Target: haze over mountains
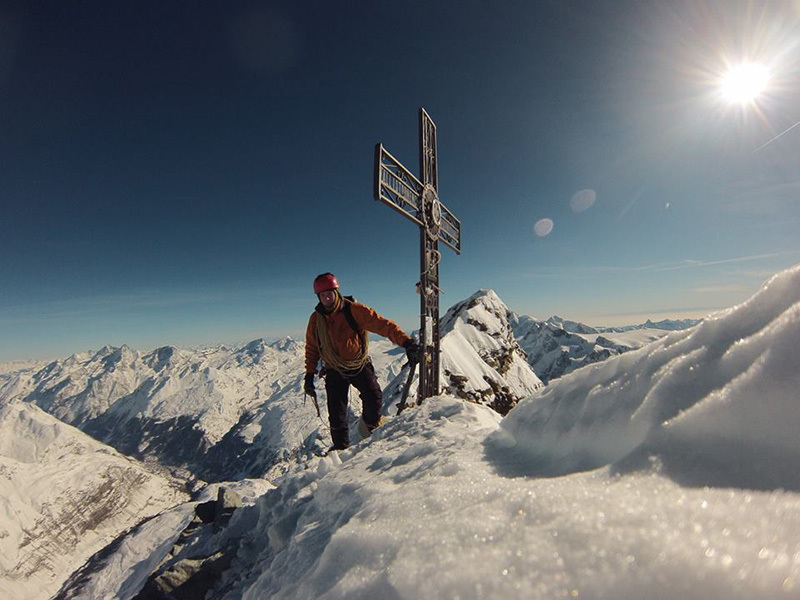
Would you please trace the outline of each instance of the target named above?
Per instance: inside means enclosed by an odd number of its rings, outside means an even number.
[[[325,392],[319,387],[322,422],[302,394],[303,343],[288,339],[269,342],[259,339],[243,345],[193,349],[167,346],[148,352],[109,346],[42,365],[24,364],[0,369],[0,431],[5,441],[0,455],[10,466],[2,470],[8,519],[25,505],[37,527],[60,517],[64,522],[51,531],[66,527],[76,532],[63,560],[31,562],[22,549],[30,544],[17,535],[0,536],[0,544],[20,560],[3,568],[14,597],[48,597],[82,562],[128,527],[203,488],[205,481],[243,481],[233,486],[252,501],[266,489],[262,484],[244,482],[245,477],[278,481],[319,462],[318,454],[330,444],[325,423]],[[524,399],[546,394],[552,384],[580,367],[613,358],[669,335],[670,322],[662,324],[663,329],[634,327],[624,330],[601,330],[554,317],[544,322],[512,313],[492,290],[482,290],[449,309],[442,319],[442,384],[445,397],[487,408],[464,412],[465,423],[483,423],[466,437],[495,428],[500,418]],[[170,554],[175,565],[188,558],[183,550],[169,551],[193,516],[193,503],[162,514],[159,527],[142,525],[114,543],[126,548],[125,561],[135,562],[121,571],[108,565],[115,551],[87,563],[62,591],[62,597],[82,597],[79,590],[124,589],[127,598],[137,594],[160,561]],[[86,451],[86,442],[68,444],[82,459],[63,451],[58,469],[73,476],[53,481],[51,498],[42,507],[20,481],[27,477],[24,464],[35,464],[46,454],[35,448],[56,448],[44,430],[65,430],[54,439],[87,439],[101,450]],[[385,393],[384,412],[392,416],[407,375],[404,352],[386,340],[372,340],[371,353]],[[65,481],[78,480],[90,487],[92,479],[79,474],[78,464],[101,478],[102,502],[92,514],[107,513],[107,530],[95,526],[93,536],[80,534],[87,527],[73,522],[77,510],[52,513],[52,506],[74,506],[77,498],[94,499],[92,492],[71,490]],[[120,456],[70,427],[78,429],[128,456],[126,464],[139,465],[136,476],[119,467],[113,476],[91,456]],[[390,430],[397,435],[434,435],[434,431],[409,418]],[[410,450],[409,463],[426,455],[435,462],[439,446],[417,440],[425,451]],[[139,488],[152,479],[163,493],[140,498]],[[338,465],[329,462],[316,467],[320,477]],[[353,393],[354,421],[360,411]],[[48,548],[46,536],[33,536]],[[441,414],[463,414],[449,407]],[[387,456],[388,464],[405,464]],[[197,569],[208,568],[204,558]],[[39,424],[21,428],[20,422]],[[162,574],[173,567],[161,565]]]
[[[166,346],[150,352],[106,346],[98,351],[76,354],[40,368],[4,375],[0,382],[0,403],[13,396],[34,404],[56,417],[127,455],[190,471],[204,480],[225,480],[264,475],[298,451],[319,425],[302,401],[303,343],[288,338],[270,343],[260,338],[238,347],[225,346],[197,349]],[[504,413],[547,382],[577,368],[635,348],[667,332],[653,329],[602,335],[582,324],[543,322],[513,314],[492,290],[483,290],[451,308],[442,319],[442,382],[445,390],[464,399],[487,404]],[[404,353],[386,340],[375,340],[371,348],[382,386],[387,387],[387,410],[399,393]],[[319,390],[324,405],[325,391]]]

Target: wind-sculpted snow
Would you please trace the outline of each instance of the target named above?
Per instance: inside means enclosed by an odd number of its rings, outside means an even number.
[[[552,383],[543,392],[525,400],[507,417],[494,441],[496,456],[522,454],[531,460],[513,461],[508,470],[527,474],[554,475],[615,463],[621,471],[635,466],[648,457],[656,457],[676,480],[693,484],[733,485],[743,487],[800,489],[800,402],[800,371],[797,367],[797,350],[800,346],[800,266],[772,277],[748,302],[711,316],[690,330],[675,332],[643,348],[581,370]]]
[[[486,440],[497,434],[500,417],[488,408],[451,397],[436,397],[403,414],[375,432],[371,441],[311,463],[306,471],[286,477],[252,506],[236,512],[226,530],[188,545],[174,557],[216,557],[230,566],[202,591],[211,599],[311,598],[328,599],[396,598],[402,599],[477,598],[618,598],[731,599],[795,597],[800,567],[797,557],[800,528],[800,499],[792,493],[684,487],[662,475],[654,462],[621,475],[608,468],[553,478],[508,477],[498,470],[494,456],[484,451]],[[533,459],[516,454],[518,468]]]
[[[4,599],[50,598],[67,576],[93,553],[138,522],[186,498],[174,482],[153,472],[27,403],[13,402],[0,407],[0,551],[0,588]]]

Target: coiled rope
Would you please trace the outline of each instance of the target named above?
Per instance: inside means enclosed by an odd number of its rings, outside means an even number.
[[[337,354],[333,348],[328,333],[326,319],[322,314],[316,314],[316,333],[321,355],[326,366],[335,370],[341,373],[347,373],[355,371],[360,371],[364,366],[369,358],[369,339],[367,334],[359,336],[362,341],[360,355],[354,359],[348,360],[344,359]]]

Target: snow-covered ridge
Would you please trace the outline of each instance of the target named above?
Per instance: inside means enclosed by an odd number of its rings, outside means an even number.
[[[440,327],[442,384],[445,390],[461,398],[488,405],[504,415],[522,398],[541,388],[543,384],[527,363],[525,353],[517,342],[510,321],[512,313],[493,290],[480,290],[466,300],[451,307],[442,319]]]
[[[584,366],[601,361],[643,346],[667,334],[665,330],[633,327],[624,331],[607,331],[600,333],[597,329],[578,323],[564,320],[558,317],[552,317],[546,321],[540,321],[528,316],[518,316],[512,313],[510,317],[510,323],[517,341],[526,354],[528,362],[542,381],[547,383]]]
[[[314,428],[292,423],[292,414],[297,413],[291,403],[284,404],[283,399],[302,397],[299,384],[303,369],[303,345],[285,339],[270,343],[263,340],[255,340],[237,348],[220,347],[191,349],[167,346],[145,353],[124,346],[117,348],[106,346],[98,351],[76,354],[66,359],[52,362],[33,374],[24,374],[0,387],[0,403],[14,397],[34,403],[63,421],[71,424],[127,454],[193,470],[207,478],[231,478],[231,462],[256,438],[262,438],[259,447],[271,457],[253,457],[267,469],[281,456],[280,448],[297,446]],[[246,474],[252,463],[242,462],[239,466]],[[286,417],[283,424],[276,414]]]
[[[0,587],[3,591],[3,598],[25,600],[51,597],[69,573],[122,532],[144,519],[187,498],[175,482],[122,455],[28,403],[12,402],[0,406],[0,550]]]
[[[675,331],[687,329],[693,327],[702,321],[702,319],[664,319],[655,322],[648,318],[645,322],[637,325],[610,327],[597,327],[597,332],[622,332],[640,329],[658,329],[666,331]]]
[[[752,487],[778,487],[800,490],[800,472],[788,466],[800,460],[800,406],[797,394],[800,384],[796,355],[800,339],[800,265],[773,277],[749,301],[711,316],[692,329],[674,332],[647,346],[561,378],[540,393],[521,403],[507,418],[496,441],[507,452],[518,452],[535,458],[537,474],[565,473],[655,455],[670,469],[674,462],[681,465],[690,452],[694,470],[680,472],[679,477],[697,484],[716,483]]]

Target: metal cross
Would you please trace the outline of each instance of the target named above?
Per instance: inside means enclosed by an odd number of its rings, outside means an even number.
[[[420,280],[417,285],[420,296],[420,341],[422,348],[420,363],[420,378],[418,392],[418,403],[439,393],[440,338],[439,333],[439,264],[441,257],[438,247],[439,240],[457,253],[461,254],[461,223],[439,200],[438,191],[437,146],[436,127],[424,108],[419,108],[420,169],[423,180],[418,179],[384,148],[381,142],[377,144],[375,150],[374,198],[385,203],[417,224],[420,231]]]

